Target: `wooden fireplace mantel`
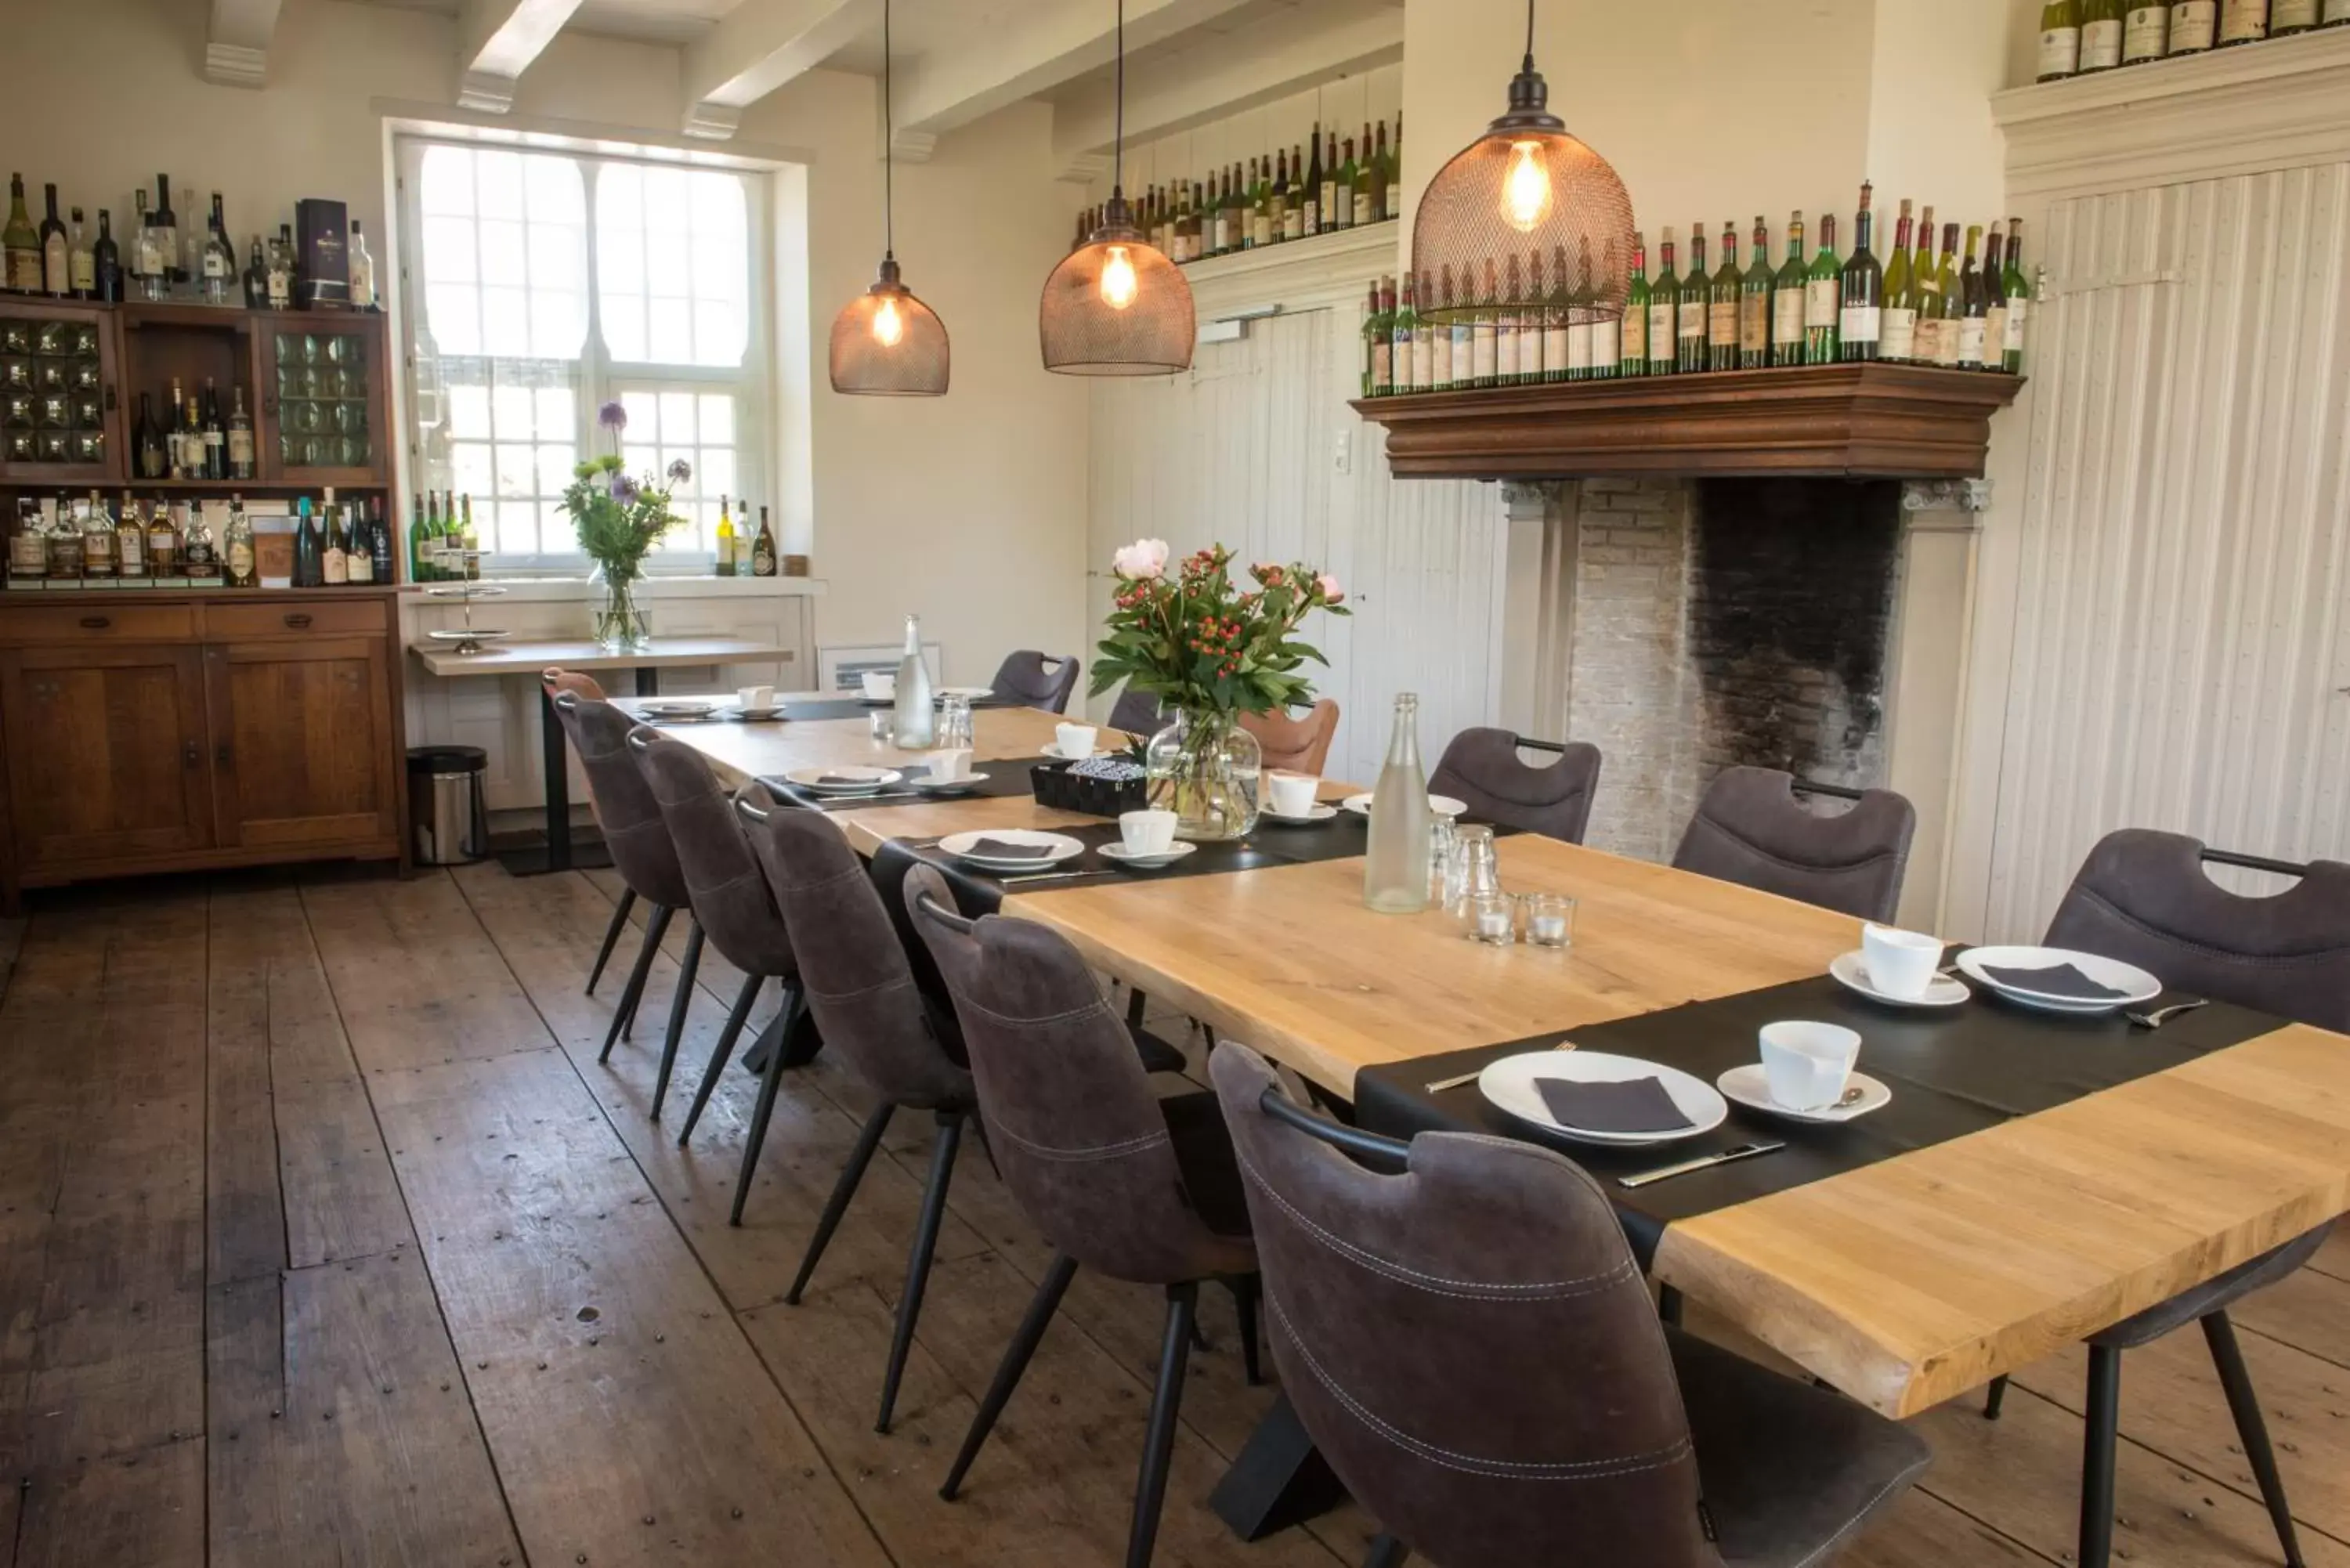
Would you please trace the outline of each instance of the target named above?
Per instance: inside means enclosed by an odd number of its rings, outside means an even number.
[[[1638,474],[1840,476],[1864,478],[1979,478],[1984,472],[1990,417],[2017,396],[2022,377],[1873,362],[1625,379],[1402,395],[1357,400],[1352,405],[1365,419],[1387,427],[1388,464],[1394,476],[1522,480]]]

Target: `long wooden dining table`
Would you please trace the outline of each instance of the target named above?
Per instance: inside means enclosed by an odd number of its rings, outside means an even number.
[[[2037,1112],[1666,1225],[1653,1251],[1651,1275],[1853,1398],[1897,1418],[1917,1413],[2199,1283],[2350,1210],[2350,1038],[2264,1020],[2251,1037]],[[1580,903],[1567,951],[1468,943],[1441,911],[1391,917],[1364,907],[1359,856],[1170,878],[1128,873],[1006,891],[1002,911],[1061,931],[1095,967],[1262,1051],[1342,1101],[1356,1098],[1357,1075],[1386,1064],[1613,1021],[1821,976],[1833,958],[1859,945],[1859,921],[1760,891],[1529,835],[1500,841],[1500,873],[1513,891],[1561,891]],[[802,767],[907,760],[858,717],[764,725],[712,722],[668,728],[735,784]],[[859,850],[969,829],[1097,825],[1022,796],[880,802],[830,811]],[[1005,708],[976,713],[975,765],[1034,758],[1054,733],[1055,715]]]

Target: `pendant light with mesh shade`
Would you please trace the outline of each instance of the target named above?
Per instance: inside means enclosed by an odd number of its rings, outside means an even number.
[[[889,5],[884,0],[885,251],[875,283],[843,308],[832,326],[829,348],[829,381],[836,393],[878,396],[941,396],[949,389],[950,348],[948,333],[937,315],[903,285],[894,253],[894,152],[890,99],[891,83]]]
[[[1526,48],[1521,69],[1510,85],[1507,109],[1479,139],[1443,165],[1425,189],[1415,213],[1411,270],[1426,285],[1443,279],[1451,290],[1433,303],[1420,301],[1420,317],[1443,322],[1513,303],[1533,308],[1555,308],[1541,278],[1559,279],[1563,267],[1579,270],[1565,281],[1577,300],[1568,314],[1577,323],[1621,317],[1636,238],[1631,199],[1615,170],[1547,109],[1547,86],[1534,63],[1534,0],[1528,0]],[[1509,299],[1513,281],[1523,298]]]
[[[1117,116],[1113,190],[1099,225],[1086,244],[1060,263],[1046,280],[1040,306],[1040,338],[1045,369],[1057,373],[1094,376],[1165,375],[1182,371],[1191,365],[1196,337],[1193,300],[1188,282],[1175,265],[1138,229],[1116,176],[1123,170],[1123,0],[1118,0]]]

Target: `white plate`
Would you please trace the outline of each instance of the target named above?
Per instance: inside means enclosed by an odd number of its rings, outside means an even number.
[[[949,686],[937,689],[935,694],[936,698],[959,697],[974,701],[993,696],[993,689],[964,686]]]
[[[664,718],[684,718],[707,717],[716,711],[717,705],[712,701],[695,700],[671,700],[650,699],[639,703],[640,711],[648,716]]]
[[[2084,1014],[2101,1014],[2152,1002],[2162,993],[2162,984],[2155,976],[2133,965],[2095,954],[2068,950],[2018,945],[1971,948],[1959,956],[1956,963],[1968,977],[2016,1002],[2047,1011]],[[2028,987],[2005,983],[1984,973],[1987,965],[2009,969],[2042,969],[2069,962],[2093,981],[2126,993],[2111,999],[2085,999],[2033,991]]]
[[[1870,980],[1862,950],[1854,950],[1839,955],[1828,966],[1831,976],[1848,988],[1885,1005],[1905,1008],[1945,1008],[1962,1004],[1972,995],[1965,984],[1955,978],[1937,975],[1921,996],[1915,998],[1900,998],[1876,989]]]
[[[1083,855],[1085,845],[1067,836],[1028,829],[1001,829],[956,833],[940,839],[940,849],[981,868],[1002,871],[1019,871],[1049,868]],[[990,858],[972,854],[972,846],[984,839],[1010,844],[1043,846],[1049,851],[1046,855],[1006,860]]]
[[[1627,1056],[1583,1050],[1559,1051],[1555,1049],[1521,1054],[1490,1064],[1478,1077],[1479,1088],[1487,1100],[1509,1115],[1572,1139],[1599,1145],[1635,1147],[1675,1141],[1711,1131],[1726,1119],[1729,1106],[1721,1095],[1703,1081],[1676,1068]],[[1580,1082],[1617,1082],[1653,1076],[1660,1080],[1669,1096],[1693,1125],[1669,1133],[1615,1134],[1566,1127],[1553,1117],[1535,1086],[1536,1079],[1549,1078]]]
[[[991,775],[985,773],[970,773],[953,780],[943,780],[929,777],[915,778],[906,781],[907,787],[927,794],[950,795],[964,793],[987,781]]]
[[[1723,1072],[1716,1080],[1717,1087],[1730,1099],[1747,1107],[1793,1120],[1818,1123],[1841,1123],[1869,1114],[1890,1103],[1890,1089],[1880,1081],[1858,1071],[1851,1074],[1848,1086],[1858,1086],[1864,1093],[1852,1106],[1822,1111],[1799,1111],[1780,1106],[1770,1096],[1765,1071],[1761,1063],[1752,1063]]]
[[[1317,802],[1303,816],[1292,816],[1275,811],[1270,805],[1260,805],[1260,816],[1264,820],[1283,826],[1305,826],[1330,820],[1337,815],[1337,807],[1326,803]]]
[[[1043,743],[1038,753],[1051,760],[1081,761],[1112,756],[1117,753],[1106,749],[1097,749],[1080,755],[1072,755],[1063,751],[1056,742]]]
[[[1449,817],[1456,817],[1465,814],[1468,808],[1466,803],[1452,797],[1432,794],[1428,797],[1431,811],[1437,815]],[[1347,797],[1342,804],[1343,809],[1365,816],[1369,815],[1373,796],[1371,793],[1366,792]]]
[[[777,704],[764,707],[747,708],[737,705],[729,705],[723,711],[745,722],[768,722],[782,719],[785,711],[785,705]]]
[[[1144,855],[1129,853],[1121,842],[1113,842],[1101,846],[1098,851],[1104,857],[1135,869],[1153,869],[1170,865],[1194,852],[1198,845],[1188,841],[1176,841],[1168,851],[1157,854]]]
[[[897,770],[862,765],[845,764],[832,767],[812,767],[791,770],[783,776],[794,785],[822,794],[845,795],[869,794],[899,782],[903,775]],[[843,778],[857,780],[849,784],[823,781]]]

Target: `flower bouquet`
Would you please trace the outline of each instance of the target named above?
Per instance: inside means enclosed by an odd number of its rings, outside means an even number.
[[[660,488],[652,475],[639,481],[626,473],[617,449],[628,418],[621,403],[607,402],[599,411],[598,426],[609,433],[616,451],[576,465],[574,481],[567,487],[560,505],[573,520],[582,551],[594,561],[604,596],[594,620],[594,640],[608,652],[639,651],[650,644],[650,624],[634,594],[644,575],[644,559],[660,538],[685,520],[671,510],[672,488]],[[691,466],[681,458],[670,463],[666,476],[671,487],[691,481]]]

